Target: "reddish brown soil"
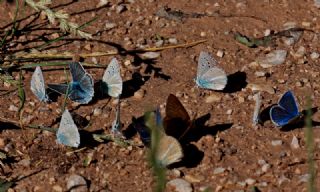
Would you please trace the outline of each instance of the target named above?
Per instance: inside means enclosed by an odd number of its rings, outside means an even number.
[[[305,109],[308,94],[313,96],[313,108],[320,105],[320,97],[319,59],[313,60],[309,57],[313,51],[320,52],[319,39],[320,13],[311,0],[305,1],[268,0],[218,1],[203,0],[199,1],[136,0],[132,3],[125,3],[127,10],[121,13],[116,13],[115,8],[119,2],[112,0],[109,5],[95,10],[98,1],[66,1],[58,0],[53,2],[57,9],[71,14],[74,22],[81,24],[97,16],[97,20],[87,27],[85,31],[95,34],[93,40],[88,41],[77,37],[53,44],[49,50],[55,50],[59,52],[86,53],[124,49],[134,49],[137,44],[146,41],[145,47],[154,47],[156,35],[166,38],[177,38],[178,43],[183,43],[206,39],[205,43],[188,48],[168,49],[160,52],[161,56],[153,62],[139,60],[136,54],[115,55],[122,63],[122,74],[126,85],[130,85],[130,80],[139,75],[145,80],[131,86],[125,86],[122,101],[126,103],[121,110],[121,119],[124,129],[131,130],[132,117],[139,117],[147,110],[160,105],[163,109],[167,96],[171,93],[177,95],[191,116],[197,113],[197,118],[209,114],[210,118],[205,122],[206,128],[198,131],[199,137],[189,143],[185,152],[185,161],[168,170],[168,180],[181,177],[192,184],[194,191],[199,191],[206,187],[223,191],[249,190],[255,185],[262,191],[306,191],[307,183],[301,181],[301,176],[308,174],[307,153],[304,126],[292,126],[289,131],[283,131],[277,128],[269,121],[257,126],[252,126],[252,114],[254,106],[252,90],[246,87],[246,83],[257,83],[275,88],[275,95],[262,91],[262,110],[277,102],[282,93],[290,89],[296,96],[301,110]],[[2,162],[0,173],[1,178],[10,180],[26,176],[13,185],[10,191],[66,191],[66,179],[73,173],[83,176],[87,180],[89,191],[152,191],[153,181],[152,173],[146,157],[147,151],[144,147],[121,148],[113,143],[101,143],[91,142],[90,135],[82,136],[83,150],[68,153],[75,150],[57,144],[55,134],[27,128],[23,129],[4,122],[0,122],[0,150],[6,152],[11,158]],[[224,50],[223,58],[216,57],[221,67],[230,75],[229,90],[222,92],[208,91],[196,87],[194,80],[196,72],[198,55],[204,49],[215,56],[218,50]],[[249,36],[262,37],[266,28],[277,32],[283,30],[283,24],[290,21],[296,22],[297,26],[308,28],[316,32],[305,31],[300,40],[293,46],[285,46],[281,44],[269,47],[249,48],[236,42],[230,32],[240,32]],[[26,100],[23,117],[27,123],[48,126],[57,128],[59,124],[63,97],[58,97],[57,101],[47,104],[39,102],[29,89],[32,70],[23,72]],[[69,102],[67,108],[74,113],[90,120],[90,126],[85,129],[90,132],[102,131],[108,134],[114,117],[115,106],[106,99],[99,99],[87,105],[77,106]],[[301,45],[306,48],[305,56],[298,59],[289,54],[284,64],[266,69],[249,64],[269,50],[284,48],[293,54]],[[177,21],[156,17],[155,13],[164,5],[188,13],[203,13],[219,11],[224,15],[242,15],[259,17],[263,20],[246,17],[213,17],[185,18],[181,21]],[[0,117],[18,121],[17,112],[9,110],[10,105],[19,106],[18,92],[15,91],[0,97],[1,110]],[[10,23],[14,13],[15,5],[2,0],[0,10],[0,27]],[[56,83],[63,82],[65,78],[63,70],[48,70],[54,68],[44,68],[45,82]],[[320,132],[319,125],[314,127],[315,148],[314,152],[316,167],[320,166]],[[32,40],[39,34],[50,34],[59,32],[56,28],[30,32],[22,36],[20,41]],[[86,68],[96,81],[101,79],[105,69],[93,68]],[[12,49],[30,48],[43,43],[42,39],[21,44]],[[207,104],[204,100],[210,95],[221,97],[220,101]],[[300,148],[294,149],[289,145],[295,135],[299,140]],[[99,64],[107,65],[112,57],[96,57]],[[271,167],[262,173],[259,160],[265,160]],[[141,99],[133,96],[134,91],[144,90],[146,95]],[[105,30],[105,22],[117,23],[116,28]],[[92,116],[94,108],[103,108],[101,116]],[[268,77],[256,77],[255,71],[263,71],[268,73]],[[19,17],[23,18],[34,12],[27,8]],[[227,168],[222,174],[214,174],[214,170],[219,167]],[[315,112],[312,117],[314,121],[320,121],[320,112]],[[242,185],[247,178],[255,179],[256,183]],[[92,162],[86,167],[83,162],[92,155]],[[281,140],[283,144],[276,146],[271,145],[274,140]],[[46,22],[41,16],[33,22],[40,23]],[[140,143],[138,135],[134,135],[131,139]],[[14,89],[1,84],[1,90]],[[21,22],[22,26],[30,22],[29,18]],[[123,65],[125,60],[130,60],[133,64]],[[310,22],[310,27],[303,26],[303,22]],[[14,71],[12,76],[17,77],[19,72]],[[91,50],[84,48],[91,44]],[[92,63],[90,58],[84,62]],[[232,114],[226,114],[231,108]],[[46,36],[52,39],[53,35]],[[177,175],[176,169],[181,172]],[[320,180],[318,174],[316,180]]]

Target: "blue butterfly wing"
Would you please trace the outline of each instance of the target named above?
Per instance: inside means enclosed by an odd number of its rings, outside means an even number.
[[[69,98],[74,101],[82,104],[86,104],[90,102],[92,99],[94,95],[94,83],[92,77],[87,73],[86,72],[83,67],[79,62],[73,62],[69,64],[72,77],[72,81],[71,88],[69,95]]]
[[[78,129],[73,120],[71,115],[68,110],[65,110],[63,114],[62,113],[61,121],[59,127],[59,128],[56,134],[58,143],[68,146],[73,147],[78,147],[80,144],[80,135],[78,131]]]
[[[92,100],[93,94],[92,95],[87,91],[82,88],[80,84],[81,83],[76,82],[72,82],[71,85],[71,89],[68,96],[71,100],[82,104],[86,104],[90,102]]]
[[[86,72],[83,67],[80,63],[81,62],[71,62],[69,65],[70,71],[72,76],[72,80],[76,82],[81,80],[86,73]]]
[[[56,92],[60,94],[66,94],[68,89],[68,84],[48,84],[48,88],[51,90]],[[71,91],[71,87],[69,87],[69,92]]]
[[[270,110],[270,118],[272,122],[276,125],[281,127],[288,124],[291,120],[293,120],[296,116],[289,113],[286,109],[281,107],[282,106],[274,105],[276,106],[272,106]]]
[[[297,104],[294,96],[292,92],[291,91],[287,91],[280,99],[278,103],[278,105],[285,109],[286,111],[294,117],[297,117],[299,114],[299,112]]]
[[[151,137],[149,128],[146,126],[143,118],[139,118],[137,119],[133,118],[132,120],[134,128],[135,128],[140,137],[140,138],[142,141],[144,145],[149,146],[151,141]]]
[[[46,93],[44,80],[41,68],[39,67],[41,66],[37,66],[32,76],[31,81],[31,90],[37,97],[40,101],[44,101],[45,102],[49,101],[48,95]]]

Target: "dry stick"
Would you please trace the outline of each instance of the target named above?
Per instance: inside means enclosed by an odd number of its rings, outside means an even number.
[[[23,127],[28,128],[34,129],[38,129],[47,131],[55,133],[56,131],[56,129],[48,127],[41,126],[37,125],[23,125]],[[19,121],[15,121],[15,120],[5,118],[0,116],[0,121],[10,123],[18,127],[22,126],[21,125]]]
[[[31,59],[38,59],[40,58],[44,59],[48,58],[53,59],[71,59],[75,56],[74,55],[73,53],[61,53],[57,54],[43,53],[29,53],[31,54],[22,55],[14,59],[15,60],[20,60],[33,58]],[[180,48],[184,48],[194,46],[205,42],[208,40],[201,40],[193,42],[182,44],[160,47],[156,47],[141,49],[132,50],[128,50],[128,52],[153,52],[160,51],[168,49]],[[106,52],[97,52],[85,54],[78,54],[80,57],[85,58],[92,57],[107,56],[116,55],[120,53],[117,51],[108,51]]]

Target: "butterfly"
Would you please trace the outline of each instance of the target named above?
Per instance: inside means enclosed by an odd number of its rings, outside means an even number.
[[[146,121],[145,119],[147,125],[151,132],[151,149],[155,150],[156,152],[155,157],[157,161],[161,166],[165,167],[177,162],[181,161],[184,155],[183,152],[182,148],[180,144],[177,139],[171,136],[167,135],[164,131],[162,124],[162,119],[159,110],[156,110],[156,112],[147,114],[145,115]],[[158,142],[155,142],[158,137]]]
[[[252,119],[253,123],[253,125],[257,125],[260,121],[260,119],[259,114],[261,106],[261,99],[260,92],[258,92],[258,93],[253,96],[253,97],[255,101],[255,106]]]
[[[192,125],[192,122],[188,113],[182,104],[176,96],[172,94],[171,93],[168,97],[166,102],[165,117],[163,121],[164,127],[166,134],[174,137],[180,140],[191,127]]]
[[[113,122],[112,125],[111,132],[117,135],[122,135],[120,131],[121,129],[120,114],[120,99],[118,96],[117,100],[118,100],[116,111],[116,118]]]
[[[279,101],[277,105],[272,106],[270,110],[270,118],[273,123],[277,126],[281,127],[291,123],[298,119],[300,116],[300,115],[296,101],[296,100],[292,92],[291,91],[287,91],[287,92],[283,94]]]
[[[120,73],[120,66],[117,59],[115,58],[113,58],[109,64],[107,68],[104,73],[102,80],[105,84],[107,88],[107,92],[109,96],[114,97],[119,97],[122,92],[123,84],[123,82]]]
[[[86,104],[90,102],[92,99],[94,95],[94,82],[92,77],[88,74],[80,63],[81,62],[71,62],[69,65],[71,74],[72,76],[72,81],[68,84],[49,84],[48,87],[53,90],[61,94],[68,94],[68,96],[71,100],[82,104]]]
[[[48,102],[49,100],[48,95],[47,95],[45,86],[43,74],[40,66],[37,66],[32,76],[31,81],[31,90],[38,99],[43,102]]]
[[[216,90],[223,90],[225,87],[227,83],[227,77],[225,71],[217,66],[217,62],[209,53],[202,51],[201,50],[200,55],[198,61],[198,67],[197,72],[196,83],[199,87],[207,89]]]
[[[57,131],[56,135],[58,143],[68,146],[73,147],[78,147],[80,144],[80,135],[78,129],[78,128],[75,124],[69,111],[67,110],[66,109],[62,115],[61,120],[58,131]]]

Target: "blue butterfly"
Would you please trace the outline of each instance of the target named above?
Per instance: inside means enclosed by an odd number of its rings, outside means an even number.
[[[93,79],[84,69],[82,65],[78,62],[72,62],[69,64],[71,75],[72,75],[72,79],[71,83],[67,84],[49,84],[48,87],[53,90],[61,94],[68,94],[68,96],[71,100],[82,104],[86,104],[90,102],[92,99],[94,95],[94,83]]]
[[[41,69],[40,66],[37,66],[32,76],[31,81],[31,90],[40,101],[44,102],[48,102],[49,100],[47,93],[46,95],[46,91],[43,74]]]
[[[198,62],[198,67],[197,72],[196,83],[199,87],[207,89],[218,90],[223,90],[225,87],[227,83],[227,77],[225,71],[217,66],[217,62],[209,53],[201,51],[200,54]]]
[[[59,143],[67,146],[74,147],[78,147],[80,144],[80,135],[77,127],[74,122],[70,113],[68,110],[65,110],[63,114],[62,113],[61,121],[59,127],[59,128],[56,134],[58,144]]]
[[[296,100],[292,92],[290,91],[285,92],[283,95],[280,99],[277,105],[271,107],[270,112],[270,118],[273,123],[277,126],[281,126],[280,127],[284,126],[293,122],[298,118],[301,116],[300,115],[296,101]]]
[[[114,97],[120,97],[118,96],[122,93],[123,83],[120,73],[120,66],[118,60],[115,58],[113,58],[105,71],[102,79],[103,83],[107,86],[107,91],[109,96]]]

